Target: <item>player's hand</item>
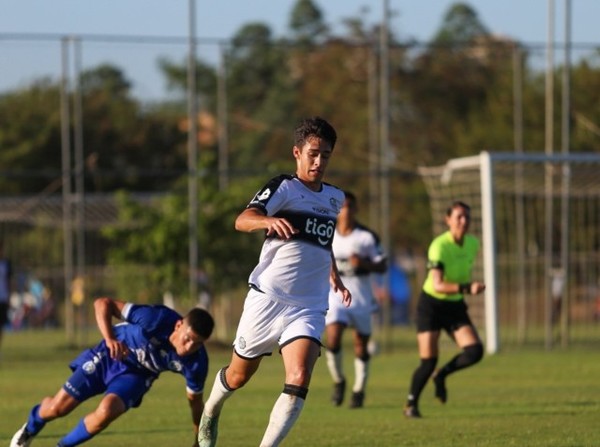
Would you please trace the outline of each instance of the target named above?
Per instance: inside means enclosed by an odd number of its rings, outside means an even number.
[[[281,240],[287,240],[291,239],[291,237],[299,232],[290,222],[283,218],[270,218],[266,233],[267,236],[273,236],[275,233]]]
[[[128,347],[122,342],[118,340],[114,339],[109,339],[111,340],[106,340],[106,344],[109,350],[111,358],[117,360],[121,360],[128,355],[129,351]]]
[[[472,282],[471,285],[471,289],[470,291],[472,295],[475,295],[485,291],[485,284],[480,282]]]
[[[344,307],[349,307],[351,304],[352,300],[352,296],[350,291],[344,287],[343,288],[338,290],[342,293],[342,303],[346,306]]]
[[[330,284],[334,292],[340,293],[342,297],[342,303],[346,306],[344,307],[349,307],[351,303],[352,299],[351,293],[345,286],[338,275],[333,278],[330,278]]]

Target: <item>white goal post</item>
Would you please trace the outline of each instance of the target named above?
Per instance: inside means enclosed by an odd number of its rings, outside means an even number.
[[[484,152],[478,155],[449,160],[444,166],[418,168],[426,187],[430,200],[435,235],[445,229],[443,218],[446,209],[453,200],[463,200],[471,206],[472,216],[471,232],[481,239],[482,251],[473,275],[481,275],[487,285],[483,302],[469,299],[469,306],[479,323],[484,325],[486,349],[489,354],[499,350],[501,340],[520,344],[539,341],[550,349],[556,338],[566,346],[574,335],[578,338],[589,336],[590,332],[600,333],[600,285],[599,281],[600,249],[600,154],[561,154]]]

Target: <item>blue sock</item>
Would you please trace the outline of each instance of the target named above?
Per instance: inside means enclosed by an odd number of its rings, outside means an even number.
[[[64,437],[60,441],[58,445],[65,447],[70,447],[78,445],[92,438],[94,435],[90,434],[85,427],[84,420],[83,417],[74,429]]]
[[[46,423],[39,415],[40,404],[33,407],[28,418],[26,429],[28,433],[34,435],[38,433],[42,430]]]

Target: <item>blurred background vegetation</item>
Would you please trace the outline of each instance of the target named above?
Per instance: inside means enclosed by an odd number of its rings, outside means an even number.
[[[367,27],[361,16],[347,19],[342,33],[334,35],[315,2],[310,0],[298,0],[290,12],[287,34],[277,38],[265,23],[247,23],[227,43],[219,42],[220,56],[218,64],[198,57],[196,63],[199,220],[198,224],[199,280],[214,297],[244,297],[239,293],[258,255],[261,237],[236,234],[232,222],[257,190],[270,176],[296,169],[291,154],[295,124],[304,116],[319,115],[329,120],[338,131],[338,141],[326,180],[359,196],[362,220],[380,231],[377,191],[372,185],[383,174],[373,158],[379,152],[379,93],[381,24]],[[109,62],[83,69],[74,84],[66,86],[70,103],[81,105],[81,123],[71,120],[67,129],[73,139],[83,141],[82,181],[85,194],[85,272],[87,297],[107,292],[126,299],[157,302],[168,292],[187,304],[196,300],[188,296],[188,168],[187,61],[167,54],[155,59],[171,95],[163,100],[145,100],[132,95],[134,84],[123,67]],[[493,34],[468,4],[456,2],[447,12],[431,42],[402,41],[389,28],[389,162],[390,198],[389,219],[391,255],[413,260],[422,257],[431,238],[431,215],[426,192],[417,172],[418,166],[441,165],[451,158],[477,154],[483,150],[515,151],[515,89],[519,89],[523,151],[544,151],[545,74],[543,64],[544,48]],[[0,95],[0,228],[7,252],[23,269],[33,270],[47,282],[59,299],[64,295],[62,201],[64,118],[61,100],[65,85],[62,77],[46,76]],[[571,67],[570,152],[600,152],[600,48],[582,45]],[[560,115],[555,112],[556,141],[559,137]],[[554,74],[558,80],[565,66],[555,65]],[[560,101],[561,85],[557,82],[553,95]],[[95,44],[82,38],[83,50]]]

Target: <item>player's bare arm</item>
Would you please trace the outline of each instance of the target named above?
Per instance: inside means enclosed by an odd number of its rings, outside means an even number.
[[[460,293],[466,293],[472,295],[479,294],[485,290],[485,284],[477,281],[472,282],[466,285],[444,281],[443,274],[443,270],[437,268],[431,270],[433,282],[433,286],[436,292],[449,294]],[[462,289],[466,286],[466,290]]]
[[[342,301],[346,307],[350,306],[352,299],[351,293],[345,286],[342,281],[338,271],[334,256],[332,251],[331,256],[332,260],[330,270],[330,284],[333,290],[340,293],[342,297]]]
[[[123,343],[116,339],[112,327],[112,318],[114,317],[120,319],[122,310],[125,305],[125,303],[121,301],[111,299],[106,297],[95,299],[94,305],[95,315],[97,325],[108,348],[112,358],[119,360],[126,356],[128,353],[128,347]]]
[[[186,394],[191,411],[194,433],[194,444],[192,445],[197,445],[198,431],[201,417],[204,406],[203,393],[193,393],[187,392]]]
[[[235,222],[235,226],[236,230],[244,232],[253,232],[261,230],[267,230],[267,237],[276,234],[280,239],[287,240],[299,232],[290,222],[283,218],[267,216],[260,210],[256,208],[248,208],[239,215]]]

